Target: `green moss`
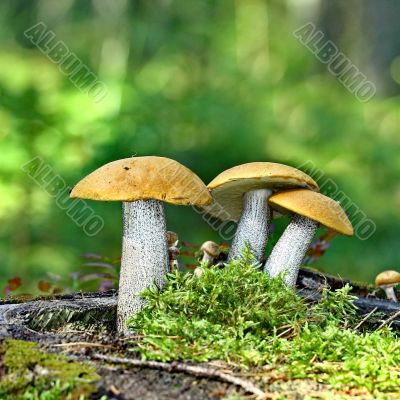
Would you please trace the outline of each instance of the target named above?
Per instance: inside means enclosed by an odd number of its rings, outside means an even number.
[[[80,362],[73,362],[63,355],[49,354],[39,350],[36,343],[7,339],[0,346],[0,358],[4,373],[0,381],[0,398],[4,400],[21,399],[31,400],[75,399],[80,400],[88,398],[94,391],[93,382],[100,379],[93,368]]]
[[[223,269],[213,268],[205,269],[201,277],[176,272],[169,275],[165,287],[160,291],[154,288],[143,293],[148,302],[147,306],[128,322],[129,327],[145,337],[134,345],[133,350],[140,352],[143,358],[167,361],[178,360],[206,361],[219,359],[241,368],[256,368],[267,365],[286,379],[310,379],[327,384],[338,390],[364,388],[376,395],[381,392],[400,392],[400,342],[396,334],[389,329],[361,333],[355,329],[358,319],[349,286],[335,292],[324,290],[320,301],[316,304],[308,304],[283,284],[282,279],[271,279],[264,273],[256,269],[248,252],[244,260],[232,262]]]

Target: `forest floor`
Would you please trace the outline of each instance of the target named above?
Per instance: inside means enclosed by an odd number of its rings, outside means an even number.
[[[132,400],[136,399],[151,400],[164,400],[177,399],[181,400],[222,399],[238,400],[243,399],[340,399],[353,398],[372,399],[376,397],[363,390],[335,391],[328,385],[311,380],[291,380],[267,368],[250,370],[246,372],[231,371],[222,364],[214,363],[203,363],[179,364],[185,367],[188,365],[204,367],[211,372],[217,369],[241,379],[246,383],[252,384],[263,392],[265,396],[258,396],[235,384],[222,381],[217,377],[198,377],[190,373],[169,371],[145,366],[139,367],[113,362],[114,356],[126,361],[128,351],[125,340],[89,332],[68,332],[33,337],[26,332],[15,333],[20,340],[0,339],[0,377],[4,380],[14,380],[15,375],[27,377],[11,387],[4,385],[4,397],[0,396],[3,400],[18,399],[21,393],[27,394],[36,391],[52,395],[51,400],[62,399],[66,393],[71,394],[73,399],[79,399],[78,395],[84,395],[86,399]],[[65,393],[51,390],[59,380],[64,381],[66,376],[60,365],[65,361],[76,374],[67,379],[69,386],[65,386]],[[26,360],[19,364],[20,370],[10,369],[4,359],[8,351],[8,358],[18,357]],[[33,358],[31,352],[27,356],[24,342],[33,340],[38,344]],[[82,363],[89,368],[94,375],[88,380],[82,379]],[[49,363],[50,367],[46,365],[46,358],[63,354],[63,361],[56,359],[56,363]],[[131,360],[138,360],[134,353],[127,357]],[[109,357],[111,361],[99,360],[99,356]],[[395,399],[399,396],[394,394],[384,398]],[[48,379],[42,380],[44,373]],[[0,382],[0,395],[3,394]],[[171,369],[175,366],[171,362]],[[18,356],[13,353],[18,352]]]
[[[181,400],[214,399],[339,399],[400,399],[400,393],[373,393],[365,388],[336,389],[319,379],[294,379],[269,366],[235,369],[229,363],[221,361],[197,362],[182,362],[140,361],[144,359],[132,346],[132,338],[120,337],[112,330],[116,312],[116,292],[104,293],[73,294],[49,300],[44,298],[16,304],[13,300],[0,302],[0,399],[11,400],[20,398],[53,400],[66,398],[75,399],[107,399],[124,400],[137,399],[150,400],[177,399]],[[375,321],[371,312],[378,307],[381,312],[386,312],[389,318],[399,312],[399,305],[378,299],[360,297],[358,303],[371,325],[381,323],[381,319]],[[311,272],[303,272],[301,278],[314,286],[318,280]],[[400,320],[399,315],[392,320],[396,328]],[[321,277],[324,282],[331,277]],[[334,287],[336,283],[331,280],[330,285]],[[38,397],[44,393],[48,397]]]

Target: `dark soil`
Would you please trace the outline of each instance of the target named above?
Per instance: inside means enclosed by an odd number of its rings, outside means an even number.
[[[119,399],[134,400],[138,399],[147,400],[161,400],[180,399],[184,400],[201,399],[219,399],[228,395],[240,394],[244,395],[243,391],[238,390],[235,386],[208,379],[201,378],[197,378],[181,373],[173,373],[148,369],[111,369],[102,367],[97,371],[102,378],[98,386],[99,390],[99,394],[107,394],[109,399],[121,400]]]

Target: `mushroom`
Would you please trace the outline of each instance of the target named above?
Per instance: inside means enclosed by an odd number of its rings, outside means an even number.
[[[168,249],[170,265],[170,272],[172,272],[179,269],[179,265],[178,258],[180,254],[180,250],[178,247],[174,246],[170,246]]]
[[[269,198],[269,203],[271,207],[281,213],[295,213],[292,220],[274,247],[265,265],[264,269],[272,277],[276,277],[278,274],[285,273],[284,278],[285,283],[291,287],[295,286],[299,269],[307,250],[316,231],[319,225],[323,226],[338,233],[349,236],[353,235],[353,228],[350,221],[338,202],[335,201],[324,195],[304,189],[295,189],[276,193]]]
[[[167,239],[168,247],[178,246],[177,245],[179,241],[177,233],[176,233],[172,231],[167,231]]]
[[[214,201],[210,206],[204,209],[209,214],[222,220],[238,222],[236,233],[228,256],[228,260],[239,258],[242,254],[246,243],[250,246],[252,253],[257,261],[261,262],[263,257],[268,238],[268,232],[271,215],[267,200],[274,190],[285,188],[302,187],[318,191],[318,185],[313,179],[303,172],[295,168],[281,164],[266,162],[254,162],[233,167],[221,173],[209,183],[208,187],[211,191]]]
[[[146,302],[138,296],[140,292],[154,283],[159,287],[163,285],[165,276],[169,270],[167,234],[163,202],[179,205],[190,205],[203,206],[210,203],[212,199],[206,187],[199,177],[187,168],[176,161],[162,157],[149,156],[123,159],[108,163],[93,172],[80,181],[72,190],[71,197],[104,201],[123,201],[123,232],[121,266],[117,313],[117,327],[119,332],[127,334],[126,320],[140,310]]]
[[[178,247],[178,236],[175,232],[171,231],[167,231],[168,255],[169,253],[170,270],[171,272],[175,270],[179,269],[179,265],[178,258],[180,254],[180,251]]]
[[[198,277],[202,275],[203,271],[203,266],[205,265],[207,266],[216,265],[221,252],[218,244],[212,241],[205,241],[200,248],[200,255],[199,260],[202,266],[195,268],[194,273]]]
[[[205,241],[200,248],[200,251],[202,255],[201,261],[202,265],[204,263],[209,265],[213,265],[215,264],[215,260],[219,257],[220,253],[219,245],[216,243],[212,241]]]
[[[394,286],[400,284],[400,273],[396,271],[392,270],[388,270],[381,273],[376,276],[375,282],[376,286],[382,288],[385,292],[388,299],[395,302],[398,302],[397,297],[394,290]]]

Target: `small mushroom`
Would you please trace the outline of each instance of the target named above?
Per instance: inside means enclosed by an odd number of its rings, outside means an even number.
[[[266,162],[254,162],[233,167],[221,173],[209,183],[208,187],[211,191],[214,202],[204,210],[209,214],[222,220],[238,222],[236,233],[227,260],[235,259],[240,257],[247,243],[257,261],[261,262],[263,257],[268,238],[268,233],[271,216],[271,211],[267,200],[274,190],[287,188],[302,187],[318,191],[318,185],[313,179],[303,172],[295,168],[281,164]]]
[[[179,269],[179,265],[178,258],[180,254],[180,250],[177,246],[179,241],[178,236],[175,232],[171,231],[167,231],[167,235],[168,251],[169,256],[170,270],[171,272],[176,270]]]
[[[168,249],[170,264],[170,271],[172,272],[179,269],[179,265],[178,258],[180,254],[180,250],[178,247],[174,246],[170,246]]]
[[[168,247],[170,247],[177,246],[179,241],[177,233],[176,233],[172,231],[167,231],[167,239]]]
[[[179,205],[191,205],[204,206],[211,203],[212,199],[206,187],[199,177],[187,168],[176,161],[161,157],[148,156],[128,158],[111,162],[99,168],[80,181],[72,190],[71,197],[104,201],[123,201],[123,232],[121,266],[118,297],[117,318],[118,332],[127,333],[126,320],[140,310],[146,302],[138,296],[140,292],[154,283],[159,287],[163,285],[165,276],[169,270],[167,234],[163,202]]]
[[[221,253],[220,248],[218,244],[212,241],[205,241],[200,248],[199,260],[202,266],[195,268],[194,275],[200,277],[203,273],[203,266],[208,266],[215,265],[219,264],[219,258]]]
[[[220,254],[220,250],[218,244],[212,241],[205,241],[200,248],[200,253],[202,254],[201,263],[205,263],[209,265],[215,265],[216,261]]]
[[[295,287],[299,269],[319,224],[338,233],[349,236],[353,235],[353,228],[350,221],[338,202],[335,201],[324,195],[304,189],[294,189],[277,193],[273,195],[269,198],[269,203],[271,207],[281,213],[295,213],[292,220],[274,247],[263,269],[273,277],[285,272],[284,280],[286,284],[291,287]]]
[[[400,284],[400,273],[396,271],[392,270],[388,270],[381,273],[376,276],[375,282],[376,286],[382,288],[385,292],[388,299],[395,302],[398,302],[398,300],[394,290],[394,286]]]

